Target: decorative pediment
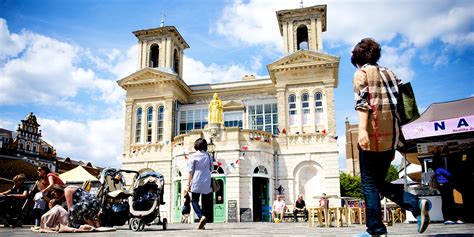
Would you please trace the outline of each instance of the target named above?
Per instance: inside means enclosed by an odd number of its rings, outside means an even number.
[[[317,68],[331,68],[337,70],[339,65],[340,57],[333,56],[331,55],[313,51],[301,50],[297,52],[284,57],[279,60],[267,65],[267,69],[269,73],[271,79],[274,84],[276,80],[275,73],[279,71],[294,70],[300,69]]]
[[[228,111],[243,110],[245,106],[244,105],[241,100],[233,100],[229,101],[226,101],[223,103],[223,107],[224,111]]]
[[[118,85],[125,89],[129,87],[139,86],[146,85],[163,83],[179,81],[176,74],[166,72],[151,68],[145,68],[138,71],[117,81]]]
[[[287,66],[310,65],[327,64],[338,63],[340,58],[330,55],[322,53],[311,51],[301,50],[297,52],[284,57],[277,61],[267,65],[267,68],[274,69]]]

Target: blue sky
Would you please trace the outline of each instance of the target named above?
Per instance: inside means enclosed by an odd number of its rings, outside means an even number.
[[[89,161],[102,166],[119,166],[123,143],[123,107],[124,91],[116,85],[115,81],[137,70],[137,39],[130,32],[160,26],[161,12],[166,15],[164,24],[175,26],[191,47],[185,51],[184,66],[184,80],[189,84],[239,80],[243,74],[253,74],[260,78],[267,76],[266,65],[282,57],[282,39],[279,34],[275,11],[299,7],[300,0],[229,0],[221,1],[213,0],[97,1],[88,0],[68,1],[0,0],[0,127],[15,130],[18,123],[30,112],[36,113],[43,132],[43,138],[57,148],[59,155]],[[337,129],[342,162],[344,156],[344,121],[347,116],[352,123],[356,123],[356,115],[353,109],[352,78],[354,68],[350,63],[350,50],[362,37],[373,37],[382,44],[382,56],[380,64],[391,68],[402,80],[412,82],[420,109],[424,111],[431,103],[452,100],[474,96],[473,64],[474,60],[474,1],[465,0],[457,1],[429,0],[410,1],[406,0],[326,0],[304,0],[304,6],[327,4],[327,32],[323,33],[324,52],[341,57],[338,87],[335,91]],[[345,163],[341,162],[341,168],[345,169]]]

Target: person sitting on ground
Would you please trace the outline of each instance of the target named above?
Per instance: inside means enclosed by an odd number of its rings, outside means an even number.
[[[286,206],[284,201],[282,200],[280,195],[277,195],[275,200],[272,206],[272,220],[275,221],[275,216],[278,215],[279,215],[279,219],[282,220],[283,218]]]
[[[50,210],[43,215],[41,217],[41,222],[40,227],[43,229],[48,228],[52,229],[57,227],[60,225],[64,225],[68,226],[69,224],[69,218],[68,211],[65,210],[61,205],[62,203],[60,199],[51,199],[49,202],[49,208]]]
[[[309,220],[308,219],[308,211],[306,208],[305,202],[303,199],[302,195],[298,195],[298,198],[295,203],[295,207],[293,211],[293,215],[294,215],[295,222],[298,222],[297,214],[300,212],[303,212],[305,216],[305,221]]]
[[[54,184],[51,189],[53,195],[55,199],[65,200],[67,205],[69,217],[69,227],[79,228],[80,225],[87,224],[96,227],[100,227],[99,219],[98,218],[100,210],[100,203],[97,197],[85,191],[81,188],[74,186],[68,186],[64,188],[60,185]]]
[[[24,174],[17,174],[13,179],[14,184],[12,188],[4,192],[0,193],[0,195],[4,197],[5,201],[2,207],[1,206],[2,212],[6,213],[6,218],[8,223],[4,225],[6,226],[10,225],[15,226],[21,226],[18,219],[16,218],[21,211],[24,202],[28,196],[28,188],[24,184],[26,177]]]

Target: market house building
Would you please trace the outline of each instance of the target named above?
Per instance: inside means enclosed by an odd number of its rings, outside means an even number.
[[[283,41],[283,56],[267,66],[269,77],[256,79],[253,75],[246,75],[233,82],[192,85],[185,84],[186,75],[183,75],[183,51],[190,47],[174,25],[132,32],[138,38],[139,70],[117,82],[126,91],[123,169],[139,170],[147,167],[163,173],[166,184],[164,198],[166,203],[161,209],[162,215],[176,222],[180,220],[181,194],[187,183],[187,158],[194,153],[193,144],[197,138],[203,137],[215,144],[215,157],[217,161],[212,175],[221,183],[221,191],[214,193],[213,212],[208,221],[220,222],[233,221],[257,221],[261,219],[262,205],[271,205],[276,194],[281,191],[287,204],[294,203],[298,194],[302,194],[308,206],[316,205],[317,200],[312,197],[323,194],[340,195],[338,149],[334,135],[336,131],[334,104],[334,90],[338,84],[339,58],[322,52],[322,32],[326,31],[326,4],[309,7],[279,11],[275,14]],[[223,103],[223,124],[208,124],[208,106],[216,92]],[[230,202],[236,209],[229,211]]]

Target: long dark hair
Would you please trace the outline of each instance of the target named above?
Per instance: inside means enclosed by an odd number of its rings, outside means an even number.
[[[206,140],[203,138],[198,138],[194,143],[194,149],[197,151],[206,151],[207,153],[207,145],[208,145]]]

